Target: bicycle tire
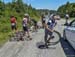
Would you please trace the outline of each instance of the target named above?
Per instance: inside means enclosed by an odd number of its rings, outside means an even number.
[[[50,45],[55,45],[59,43],[60,42],[61,34],[57,31],[55,30],[53,33],[54,38],[50,40],[50,43],[48,43],[48,47]]]

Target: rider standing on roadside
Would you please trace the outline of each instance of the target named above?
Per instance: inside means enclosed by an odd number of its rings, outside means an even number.
[[[69,14],[66,14],[65,17],[66,20],[65,25],[68,25]]]
[[[28,29],[29,25],[28,27],[29,23],[29,15],[28,14],[24,14],[24,17],[22,22],[23,28],[23,30],[25,34],[23,35],[25,35],[27,31],[28,38],[32,39],[30,38],[29,27]]]
[[[38,29],[37,22],[35,19],[32,19],[33,24],[34,26],[33,31],[37,32],[37,27]]]
[[[50,40],[50,39],[54,38],[53,34],[54,28],[56,24],[56,23],[55,19],[56,21],[56,16],[54,15],[51,17],[50,18],[47,22],[48,23],[43,24],[45,25],[45,37],[44,37],[46,48],[48,48],[47,42],[48,44]],[[48,36],[49,34],[50,38],[48,40]]]
[[[13,16],[10,17],[11,27],[14,33],[14,30],[17,31],[17,25],[16,27],[17,21],[16,20],[17,18]]]
[[[46,19],[45,21],[45,16],[43,14],[41,17],[42,25],[43,29],[44,27],[44,26]]]

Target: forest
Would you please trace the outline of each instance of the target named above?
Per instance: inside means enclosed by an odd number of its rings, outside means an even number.
[[[59,7],[57,11],[61,16],[61,17],[65,17],[64,16],[66,13],[70,15],[70,17],[75,17],[75,3],[73,3],[67,2],[66,4]]]

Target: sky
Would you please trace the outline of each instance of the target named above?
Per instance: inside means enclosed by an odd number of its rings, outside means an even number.
[[[75,1],[75,0],[24,0],[22,1],[25,3],[33,5],[31,6],[37,9],[46,9],[53,10],[57,10],[59,7],[60,6],[67,3],[69,1],[70,3],[74,3]],[[13,0],[3,0],[6,2],[11,2]]]

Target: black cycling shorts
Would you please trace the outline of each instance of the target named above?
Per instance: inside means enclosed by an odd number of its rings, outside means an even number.
[[[45,23],[45,20],[43,20],[42,23]]]
[[[24,27],[23,25],[23,30],[26,31],[28,31],[28,27],[26,26]]]
[[[15,30],[13,29],[17,30],[17,29],[16,25],[11,25],[12,30]]]
[[[34,26],[37,26],[37,23],[35,23]]]

